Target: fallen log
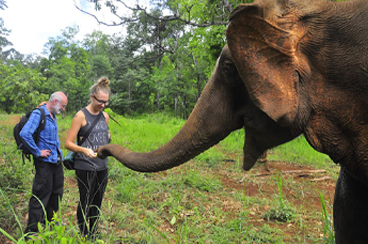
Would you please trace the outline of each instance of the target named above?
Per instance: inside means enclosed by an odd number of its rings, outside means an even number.
[[[318,182],[327,180],[331,180],[331,177],[325,176],[324,177],[318,178],[316,178],[309,181],[313,182]]]
[[[326,173],[326,170],[290,170],[288,171],[283,171],[271,172],[267,172],[255,174],[247,174],[242,177],[241,180],[238,181],[238,183],[242,183],[243,182],[245,178],[256,177],[261,177],[273,175],[278,173],[283,174],[292,174],[307,175],[319,173]]]

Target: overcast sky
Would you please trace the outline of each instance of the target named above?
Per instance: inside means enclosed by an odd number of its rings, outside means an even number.
[[[7,38],[13,45],[16,50],[23,54],[29,54],[34,53],[41,54],[44,44],[48,42],[49,37],[61,36],[61,31],[67,27],[73,27],[77,25],[81,28],[77,39],[82,39],[85,34],[92,33],[93,30],[100,30],[107,34],[117,33],[121,31],[121,27],[109,27],[102,25],[98,25],[97,21],[92,17],[81,12],[74,7],[74,0],[7,0],[6,3],[8,7],[3,10],[0,9],[0,16],[4,19],[4,28],[11,30],[11,34]],[[96,13],[102,21],[108,21],[111,16],[107,11]],[[80,7],[80,2],[84,4],[83,9],[87,7],[93,12],[93,5],[81,0],[75,0]]]

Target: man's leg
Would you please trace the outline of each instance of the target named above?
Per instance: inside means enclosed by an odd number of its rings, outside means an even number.
[[[52,192],[50,198],[49,204],[47,206],[47,218],[49,222],[51,222],[55,211],[55,213],[58,211],[59,207],[59,202],[61,202],[63,194],[64,178],[63,165],[61,164],[59,165],[52,165],[53,175],[53,185]]]
[[[47,206],[49,201],[52,190],[53,185],[53,177],[50,171],[50,165],[47,163],[41,161],[35,160],[34,164],[36,171],[32,188],[32,196],[29,202],[29,210],[28,223],[27,227],[25,231],[26,233],[31,232],[38,232],[38,222],[44,223],[44,211],[46,210],[44,206]]]

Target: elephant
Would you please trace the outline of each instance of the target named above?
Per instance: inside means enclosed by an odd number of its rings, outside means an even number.
[[[327,155],[337,164],[341,166],[335,192],[333,212],[336,243],[368,243],[368,68],[368,2],[361,0],[338,2],[323,0],[256,0],[250,4],[239,4],[231,14],[226,31],[227,44],[223,48],[215,66],[213,72],[187,121],[175,136],[163,146],[150,152],[142,153],[134,152],[120,145],[111,144],[98,148],[98,157],[113,156],[128,168],[141,172],[154,172],[166,170],[181,165],[214,145],[228,136],[233,131],[244,127],[246,135],[243,150],[243,169],[247,171],[253,167],[259,157],[267,150],[292,140],[303,134],[310,145],[316,150]]]

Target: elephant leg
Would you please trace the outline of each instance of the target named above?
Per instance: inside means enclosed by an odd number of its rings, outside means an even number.
[[[336,185],[334,200],[333,211],[336,244],[349,244],[368,243],[368,187],[353,177],[342,166],[340,172]]]

